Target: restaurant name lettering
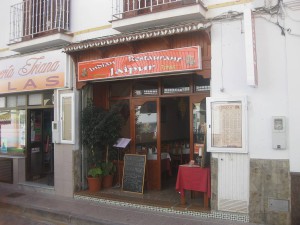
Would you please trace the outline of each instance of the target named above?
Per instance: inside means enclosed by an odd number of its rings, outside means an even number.
[[[80,62],[78,67],[79,73],[78,80],[81,81],[110,78],[123,76],[138,75],[151,74],[156,73],[198,69],[201,69],[199,57],[200,59],[199,51],[199,47],[187,47],[189,48],[174,49],[163,51],[143,53],[134,55],[123,56],[112,58],[101,59],[92,61],[84,62]]]
[[[7,69],[0,71],[0,79],[9,78],[11,78],[15,73],[15,71],[17,71],[17,75],[21,76],[34,75],[38,74],[49,73],[57,71],[60,65],[60,61],[45,61],[45,56],[40,56],[42,57],[36,57],[30,58],[26,61],[24,65],[21,65],[17,70],[14,65],[10,65]]]
[[[30,57],[23,58],[21,57],[3,61],[2,65],[0,68],[0,86],[1,90],[0,93],[4,93],[12,91],[35,90],[49,89],[64,86],[64,79],[63,62],[62,58],[55,53],[50,53],[47,55],[34,55]]]
[[[116,74],[133,74],[134,72],[138,72],[147,71],[151,72],[156,66],[155,64],[151,65],[146,65],[142,67],[140,66],[124,66],[123,68],[113,69],[115,68],[110,68],[110,76],[114,76]],[[150,61],[170,61],[179,62],[183,59],[181,57],[165,56],[144,56],[140,57],[128,56],[128,61],[129,63],[133,62]],[[113,65],[117,64],[116,63],[115,61],[111,61],[113,62],[102,63],[90,68],[87,69],[92,72],[93,71],[107,67]],[[164,67],[164,65],[161,66]]]

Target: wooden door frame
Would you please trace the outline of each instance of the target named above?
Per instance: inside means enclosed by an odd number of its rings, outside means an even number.
[[[190,113],[189,117],[190,121],[189,120],[190,126],[190,160],[192,160],[194,156],[194,141],[193,124],[193,103],[198,102],[198,103],[200,102],[207,97],[211,96],[208,94],[210,93],[205,93],[207,92],[196,95],[190,95],[189,102],[189,107]]]
[[[143,104],[143,103],[151,101],[156,102],[157,120],[157,136],[156,140],[157,154],[157,160],[154,160],[154,162],[147,161],[146,166],[146,180],[150,180],[149,181],[147,185],[148,188],[152,185],[149,183],[151,179],[150,177],[152,175],[148,172],[151,168],[152,164],[157,164],[158,167],[156,171],[159,171],[158,174],[155,174],[155,179],[157,179],[158,183],[158,187],[154,188],[160,190],[161,188],[161,135],[160,131],[161,127],[160,122],[161,115],[160,111],[161,109],[160,102],[160,98],[158,97],[143,97],[139,98],[132,98],[130,101],[130,125],[132,129],[130,130],[130,134],[132,141],[130,147],[131,145],[130,153],[135,154],[136,154],[135,145],[136,147],[136,142],[135,138],[136,134],[135,127],[135,106]]]
[[[130,152],[134,154],[135,154],[135,134],[136,136],[135,127],[135,106],[141,104],[146,103],[144,102],[152,101],[156,102],[157,108],[157,139],[156,141],[158,153],[161,153],[160,152],[160,144],[161,146],[160,139],[161,139],[160,134],[160,116],[161,118],[160,111],[161,107],[160,106],[160,98],[158,97],[154,97],[148,98],[142,97],[144,98],[135,98],[131,99],[130,104],[130,112],[131,110],[130,117],[130,125],[132,129],[130,131],[130,135],[132,140],[131,143],[132,144],[131,147]],[[158,158],[156,159],[160,160],[161,157],[160,154],[158,154]]]

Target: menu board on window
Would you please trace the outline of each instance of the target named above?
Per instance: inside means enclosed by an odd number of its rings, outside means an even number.
[[[219,148],[242,148],[243,143],[242,142],[242,102],[235,102],[213,102],[211,105],[211,112],[212,120],[211,129],[212,139],[211,146]]]

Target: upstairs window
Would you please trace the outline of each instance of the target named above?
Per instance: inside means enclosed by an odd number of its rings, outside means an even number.
[[[69,30],[69,15],[70,13],[69,8],[70,4],[70,0],[61,0],[57,1],[47,0],[25,0],[22,2],[11,6],[10,14],[11,14],[10,42],[12,43],[27,40],[38,36],[45,35],[45,32],[53,31],[60,32]]]

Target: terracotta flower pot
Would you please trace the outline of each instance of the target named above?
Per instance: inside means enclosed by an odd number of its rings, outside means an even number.
[[[87,189],[91,192],[96,192],[101,190],[101,176],[100,178],[98,177],[96,178],[90,177],[87,178],[88,182],[88,185],[89,189]]]
[[[113,179],[113,175],[107,175],[103,177],[102,182],[102,188],[110,188],[112,187]]]

